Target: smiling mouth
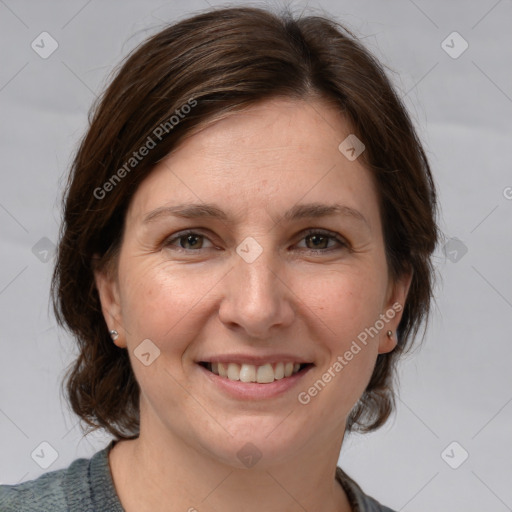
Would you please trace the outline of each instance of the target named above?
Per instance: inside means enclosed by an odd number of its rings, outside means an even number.
[[[311,363],[304,364],[289,362],[281,362],[273,364],[268,363],[261,365],[230,363],[223,363],[199,362],[199,364],[216,375],[234,381],[265,384],[271,383],[277,380],[286,379],[315,365]]]

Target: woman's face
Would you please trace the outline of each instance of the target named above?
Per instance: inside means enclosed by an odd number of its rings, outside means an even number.
[[[227,117],[194,134],[156,168],[138,188],[128,209],[116,279],[97,273],[97,283],[107,324],[121,333],[115,344],[127,348],[141,391],[141,435],[145,430],[163,441],[168,435],[215,459],[243,468],[240,449],[263,453],[262,464],[295,457],[330,441],[340,443],[347,416],[369,381],[378,354],[392,350],[409,280],[393,283],[389,280],[377,195],[370,173],[360,163],[360,159],[349,160],[337,147],[352,132],[345,120],[324,102],[275,99]],[[259,370],[261,379],[273,380],[267,362],[281,375],[277,363],[311,363],[295,376],[276,379],[273,383],[245,383],[214,374],[200,363],[220,362],[235,379],[238,362],[245,380],[252,379]]]

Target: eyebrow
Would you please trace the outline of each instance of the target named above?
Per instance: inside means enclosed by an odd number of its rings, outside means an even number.
[[[204,218],[209,218],[218,219],[224,221],[229,221],[229,217],[218,205],[210,203],[186,203],[173,206],[160,207],[147,214],[143,219],[143,223],[146,224],[153,222],[160,218],[171,216],[189,219]],[[360,211],[348,206],[336,203],[332,204],[316,203],[310,203],[306,204],[299,204],[294,206],[284,214],[283,219],[288,222],[302,219],[319,218],[337,215],[345,216],[364,223],[369,227],[369,223]]]

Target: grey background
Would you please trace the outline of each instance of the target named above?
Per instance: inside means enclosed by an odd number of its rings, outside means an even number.
[[[397,413],[385,427],[373,434],[347,437],[340,456],[340,464],[366,491],[395,510],[425,512],[433,510],[512,511],[512,378],[511,374],[512,252],[512,143],[512,4],[511,0],[449,1],[404,0],[326,1],[291,3],[298,12],[305,6],[333,15],[363,37],[370,50],[393,71],[389,73],[408,107],[427,150],[440,192],[442,229],[450,246],[436,251],[435,262],[439,277],[432,319],[423,346],[404,361],[400,370],[401,389]],[[26,1],[0,0],[0,106],[1,110],[0,267],[0,482],[10,484],[32,479],[47,471],[62,468],[79,456],[89,457],[110,440],[100,433],[83,438],[75,418],[60,395],[60,381],[75,352],[70,336],[56,327],[48,302],[53,245],[57,241],[63,180],[77,144],[86,129],[88,109],[116,64],[137,44],[164,25],[214,5],[228,5],[212,1]],[[45,30],[58,42],[58,50],[43,60],[30,45]],[[455,30],[470,44],[458,58],[451,58],[441,44]],[[52,452],[48,447],[38,448],[44,440],[56,451],[57,459],[45,470],[35,461],[49,463]],[[447,40],[452,52],[461,51],[461,39]],[[447,464],[460,464],[462,449],[468,452],[469,458],[455,470]],[[462,448],[444,450],[455,440]]]

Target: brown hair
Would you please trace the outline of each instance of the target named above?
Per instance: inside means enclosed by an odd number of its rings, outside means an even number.
[[[139,389],[126,351],[112,343],[102,312],[93,272],[96,268],[115,268],[127,207],[139,184],[166,155],[203,123],[272,97],[296,98],[321,97],[329,99],[351,124],[353,132],[367,147],[360,157],[378,184],[388,267],[392,280],[412,271],[412,282],[397,334],[399,344],[392,352],[379,355],[369,384],[350,415],[346,430],[372,431],[382,425],[394,409],[393,379],[397,359],[410,345],[428,314],[432,295],[433,271],[430,258],[439,237],[435,220],[436,193],[426,156],[406,111],[380,65],[346,28],[323,16],[294,17],[289,11],[278,14],[255,7],[212,9],[165,28],[136,48],[126,59],[91,111],[89,128],[78,149],[68,178],[57,259],[52,282],[53,305],[59,324],[68,327],[77,339],[79,354],[66,375],[66,387],[72,410],[93,429],[104,428],[118,439],[137,437],[139,430]],[[157,143],[143,158],[131,161],[135,152],[148,143],[148,136]],[[160,125],[161,137],[153,135]],[[95,263],[94,254],[102,257]]]

